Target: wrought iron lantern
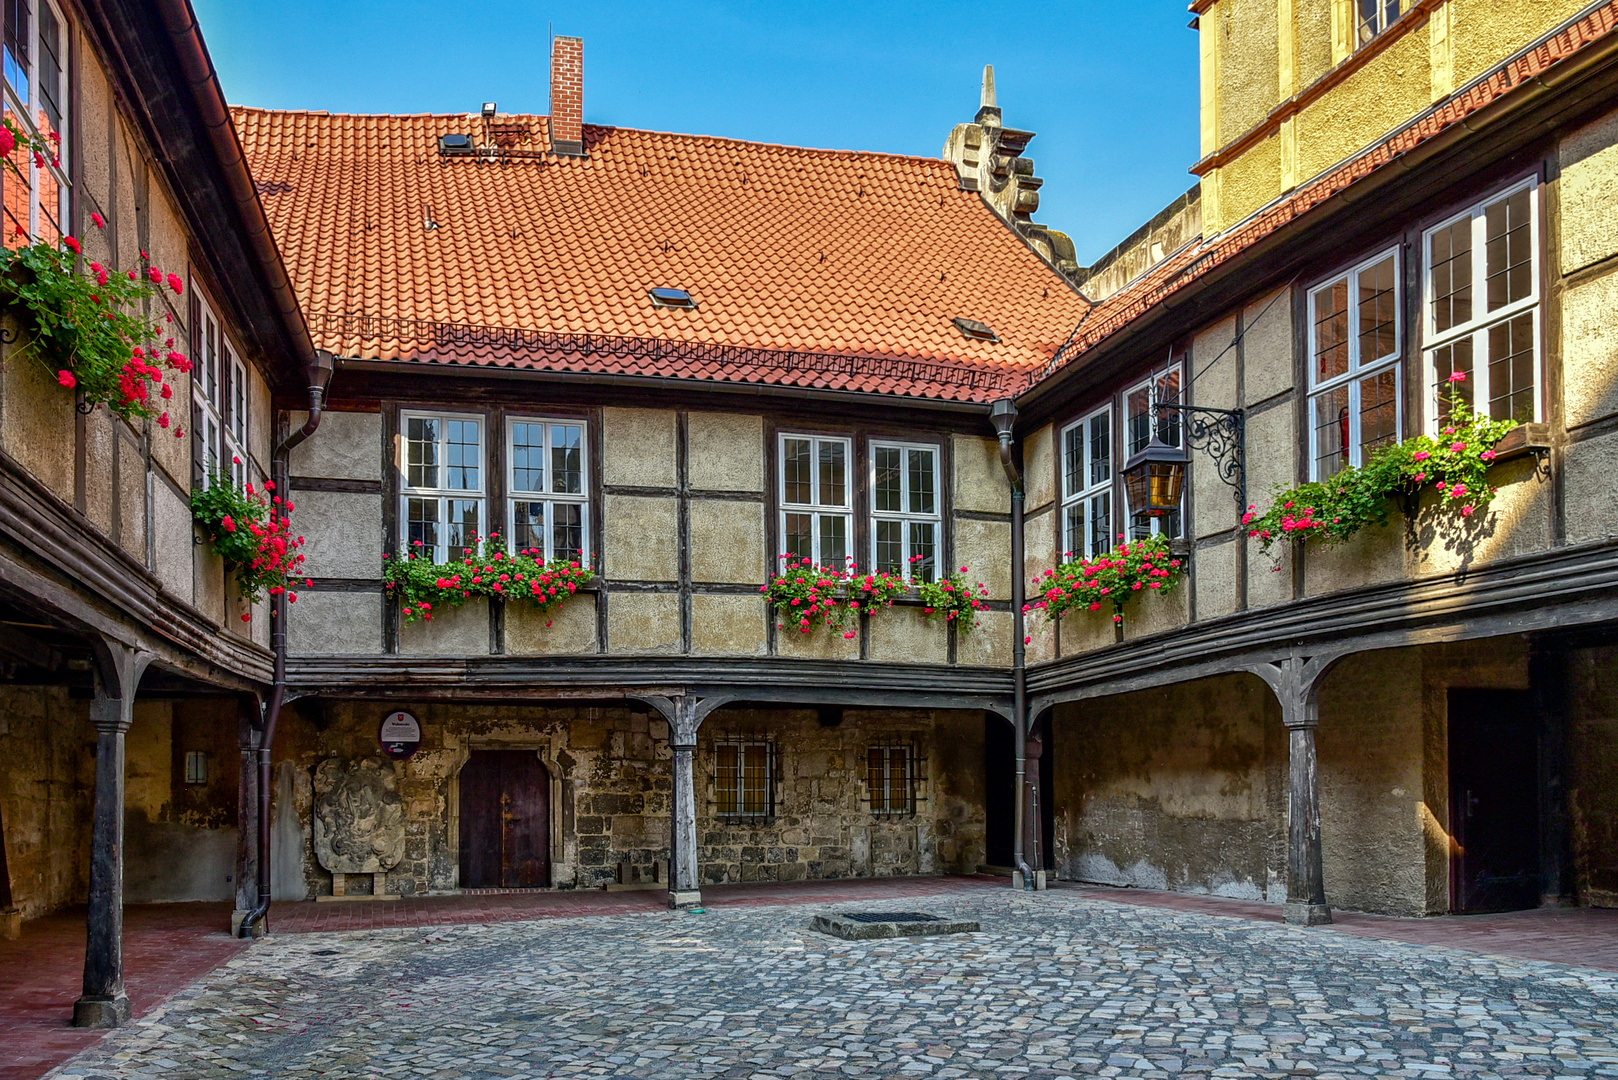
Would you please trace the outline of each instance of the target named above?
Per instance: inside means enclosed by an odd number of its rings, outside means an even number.
[[[1188,459],[1185,450],[1162,442],[1154,431],[1149,444],[1131,457],[1125,466],[1123,475],[1131,511],[1152,516],[1160,516],[1179,509]]]

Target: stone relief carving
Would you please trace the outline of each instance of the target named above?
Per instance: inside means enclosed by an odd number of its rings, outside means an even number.
[[[390,869],[402,860],[405,844],[404,810],[393,762],[377,756],[351,761],[332,757],[321,762],[314,773],[314,850],[321,866],[335,874],[376,874]]]

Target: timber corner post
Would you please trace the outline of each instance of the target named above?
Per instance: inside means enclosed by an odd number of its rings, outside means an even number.
[[[89,714],[97,735],[87,934],[82,995],[74,1003],[73,1026],[84,1028],[114,1028],[130,1020],[132,1008],[124,986],[122,939],[123,913],[126,736],[132,722],[134,695],[153,654],[110,639],[98,638],[92,643],[95,657],[95,691]]]
[[[694,763],[698,729],[706,715],[730,699],[724,695],[702,698],[689,694],[667,696],[650,695],[639,698],[660,712],[668,723],[672,776],[672,798],[670,812],[670,863],[668,905],[672,910],[688,910],[702,907],[699,879]]]
[[[1332,923],[1332,914],[1325,897],[1321,832],[1321,809],[1316,740],[1319,717],[1319,688],[1326,674],[1345,653],[1337,652],[1316,655],[1295,655],[1251,669],[1269,685],[1281,704],[1282,720],[1288,732],[1289,763],[1287,890],[1284,919],[1289,925],[1310,926]]]

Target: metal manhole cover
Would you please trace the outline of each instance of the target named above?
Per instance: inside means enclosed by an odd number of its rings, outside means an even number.
[[[874,923],[893,922],[897,923],[914,922],[934,922],[939,921],[939,917],[928,914],[913,912],[862,912],[860,913],[839,913],[837,917],[863,923]]]

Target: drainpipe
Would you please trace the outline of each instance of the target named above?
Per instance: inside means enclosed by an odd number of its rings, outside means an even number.
[[[271,596],[273,673],[272,687],[260,733],[258,749],[258,905],[241,921],[239,937],[250,938],[265,919],[271,902],[271,751],[286,688],[288,601],[286,591]],[[309,414],[305,425],[282,441],[272,454],[272,477],[275,493],[285,501],[289,492],[289,453],[313,434],[320,423],[327,386],[334,370],[334,356],[321,349],[308,367]]]
[[[1025,494],[1022,475],[1013,458],[1013,429],[1017,414],[1015,403],[1010,399],[1001,399],[991,406],[990,417],[999,438],[1002,464],[1011,489],[1012,509],[1012,544],[1011,559],[1013,632],[1013,704],[1015,771],[1014,832],[1014,865],[1022,872],[1025,890],[1034,890],[1034,873],[1025,860],[1026,752],[1027,725],[1026,720],[1025,621],[1023,609],[1025,602],[1025,573],[1024,522]]]

